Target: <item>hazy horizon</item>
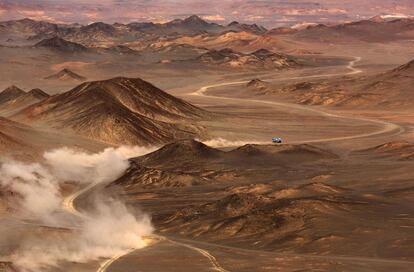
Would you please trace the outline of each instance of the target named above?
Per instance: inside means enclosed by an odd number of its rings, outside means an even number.
[[[265,0],[261,1],[241,0],[232,1],[226,0],[221,1],[212,0],[207,3],[199,0],[192,1],[186,0],[177,1],[173,0],[104,0],[100,1],[72,0],[67,1],[43,0],[30,1],[26,0],[0,0],[0,21],[27,18],[58,23],[79,23],[86,24],[98,21],[126,23],[134,21],[142,21],[163,22],[196,14],[208,21],[225,24],[235,20],[246,23],[257,23],[269,27],[285,26],[303,22],[335,23],[363,19],[382,14],[394,14],[410,16],[414,14],[414,2],[407,0],[398,1],[382,0],[378,1],[368,0],[358,1],[354,0],[346,1],[331,0],[299,1],[295,0],[289,1],[278,0],[274,1]]]

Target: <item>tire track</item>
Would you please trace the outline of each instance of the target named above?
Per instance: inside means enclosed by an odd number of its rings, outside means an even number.
[[[220,272],[231,272],[222,267],[214,256],[206,250],[196,247],[192,245],[180,242],[175,241],[159,235],[152,235],[147,238],[155,240],[163,240],[176,245],[188,248],[195,251],[203,256],[208,259],[214,270]],[[80,218],[87,219],[88,217],[84,214],[77,210],[74,204],[75,200],[99,184],[97,183],[93,183],[65,198],[63,202],[63,208],[70,213]],[[96,272],[104,272],[115,262],[121,258],[131,253],[136,250],[132,248],[126,252],[113,256],[113,257],[102,262]]]
[[[170,239],[165,239],[169,242],[180,246],[185,247],[198,252],[200,254],[207,258],[211,264],[214,270],[220,272],[230,272],[230,271],[223,268],[219,263],[215,257],[206,250],[187,244],[180,242],[174,241]]]

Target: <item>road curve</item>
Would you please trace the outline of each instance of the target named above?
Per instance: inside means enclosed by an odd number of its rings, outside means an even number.
[[[311,140],[288,142],[292,144],[327,142],[336,141],[340,141],[374,136],[394,132],[398,134],[404,131],[402,127],[396,124],[386,121],[363,117],[340,115],[335,113],[331,113],[326,111],[308,106],[305,106],[297,104],[282,102],[267,101],[263,100],[238,98],[209,95],[205,93],[210,89],[227,86],[235,86],[245,84],[249,82],[248,80],[242,81],[228,82],[210,85],[202,87],[196,91],[188,94],[194,96],[200,96],[208,98],[233,101],[247,102],[271,105],[304,111],[313,112],[327,117],[340,119],[361,121],[373,123],[382,127],[381,129],[371,132],[348,136],[322,138],[314,140]],[[354,57],[353,61],[350,61],[346,67],[351,72],[330,74],[305,76],[301,77],[293,77],[271,80],[267,81],[275,81],[301,79],[318,78],[351,75],[362,73],[362,70],[356,68],[355,65],[363,59],[360,57]]]
[[[97,270],[97,272],[104,272],[109,268],[111,264],[118,260],[120,258],[130,253],[136,249],[132,249],[128,251],[128,252],[116,255],[111,258],[106,260],[100,264],[100,266]]]
[[[208,259],[212,266],[212,267],[215,271],[222,272],[230,272],[230,271],[225,269],[222,267],[214,256],[206,250],[199,248],[195,247],[195,246],[180,242],[171,240],[172,239],[167,239],[169,242],[174,244],[188,248],[195,251],[199,253]]]
[[[62,206],[67,212],[83,219],[88,219],[88,216],[79,211],[74,204],[75,200],[81,196],[85,193],[97,186],[100,183],[92,183],[87,186],[78,191],[77,191],[70,195],[63,199]],[[136,249],[130,249],[130,250],[121,254],[116,255],[111,258],[106,260],[100,264],[99,269],[98,267],[97,272],[105,272],[108,267],[114,262],[123,256],[124,256]]]
[[[249,253],[258,255],[263,253],[274,254],[275,257],[300,257],[313,259],[317,259],[337,261],[363,262],[367,263],[384,264],[396,264],[407,265],[414,266],[414,261],[407,260],[401,259],[391,259],[368,257],[345,256],[341,255],[319,255],[311,254],[289,253],[275,253],[271,251],[266,251],[255,249],[238,248],[238,247],[231,246],[219,244],[213,244],[206,242],[197,241],[198,244],[208,246],[214,246],[221,249],[230,250],[236,250]],[[184,239],[180,239],[181,242],[191,242],[191,240]]]
[[[74,203],[75,200],[83,194],[95,187],[99,183],[91,183],[91,184],[72,194],[63,199],[62,205],[63,209],[64,209],[68,212],[80,218],[87,219],[88,217],[75,208]]]
[[[222,267],[214,256],[206,250],[197,247],[192,245],[181,242],[178,242],[160,235],[152,235],[147,238],[154,240],[162,240],[167,241],[173,244],[188,248],[195,251],[203,256],[208,260],[212,267],[213,271],[224,272],[230,272]],[[75,200],[99,184],[100,183],[93,183],[68,196],[63,200],[62,205],[65,210],[70,213],[80,218],[87,219],[87,215],[84,214],[79,211],[74,204]],[[96,272],[104,272],[116,261],[122,257],[127,255],[136,250],[137,249],[131,248],[131,249],[123,253],[113,256],[113,257],[102,262]]]

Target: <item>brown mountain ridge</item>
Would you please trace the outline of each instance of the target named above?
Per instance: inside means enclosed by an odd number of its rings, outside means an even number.
[[[44,125],[57,129],[64,129],[94,140],[117,145],[120,144],[143,145],[164,143],[176,139],[197,137],[203,128],[195,124],[196,120],[208,116],[207,112],[184,101],[168,94],[149,83],[139,78],[131,78],[119,77],[107,80],[84,83],[67,92],[53,96],[39,103],[33,105],[16,114],[11,118],[26,123]]]
[[[29,106],[39,102],[49,97],[49,95],[40,89],[36,88],[26,92],[17,87],[12,85],[4,90],[0,93],[0,116],[9,116]]]
[[[269,69],[284,69],[296,67],[300,66],[293,57],[284,54],[276,53],[270,51],[266,49],[260,49],[251,53],[247,54],[235,51],[229,48],[218,50],[212,50],[198,57],[197,61],[210,65],[217,65],[230,67],[235,68],[246,68]]]

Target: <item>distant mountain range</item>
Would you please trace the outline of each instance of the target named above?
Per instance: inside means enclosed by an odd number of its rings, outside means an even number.
[[[256,24],[245,24],[237,22],[233,22],[227,25],[222,25],[208,22],[195,15],[184,19],[177,19],[166,23],[134,22],[127,24],[110,24],[98,22],[87,25],[72,24],[68,25],[62,24],[56,24],[28,19],[0,22],[0,43],[7,45],[33,45],[41,47],[48,47],[60,46],[63,52],[65,48],[82,52],[87,47],[95,47],[112,48],[122,54],[133,52],[125,48],[115,48],[120,45],[126,46],[130,43],[142,43],[141,49],[154,42],[169,42],[189,44],[199,47],[207,47],[214,40],[217,45],[230,40],[227,45],[220,48],[231,47],[230,43],[252,49],[255,45],[250,43],[261,44],[260,48],[279,48],[286,47],[280,37],[288,37],[295,40],[312,40],[322,42],[354,41],[375,42],[398,40],[407,40],[414,39],[414,19],[385,16],[376,16],[371,19],[336,25],[329,25],[309,23],[305,23],[291,27],[281,27],[268,30],[264,27]],[[76,44],[62,44],[62,39]],[[197,43],[193,42],[198,39],[202,39]]]
[[[376,16],[371,19],[336,25],[328,25],[320,24],[310,25],[303,29],[297,29],[295,32],[291,33],[294,37],[302,39],[308,39],[322,41],[347,41],[382,42],[397,40],[409,40],[414,38],[414,18],[404,18],[392,19]],[[276,30],[270,30],[273,32]]]
[[[195,15],[184,19],[177,19],[163,24],[155,23],[139,23],[135,22],[127,24],[107,24],[102,22],[98,22],[83,26],[77,24],[73,25],[56,24],[28,19],[0,22],[0,31],[4,38],[8,37],[12,40],[19,38],[31,41],[39,41],[46,38],[59,37],[67,40],[80,42],[100,42],[110,40],[121,40],[126,41],[140,39],[147,37],[174,36],[181,35],[193,35],[203,33],[217,33],[229,31],[246,31],[258,34],[264,33],[268,30],[261,26],[254,24],[251,25],[234,22],[226,26],[207,22]]]

